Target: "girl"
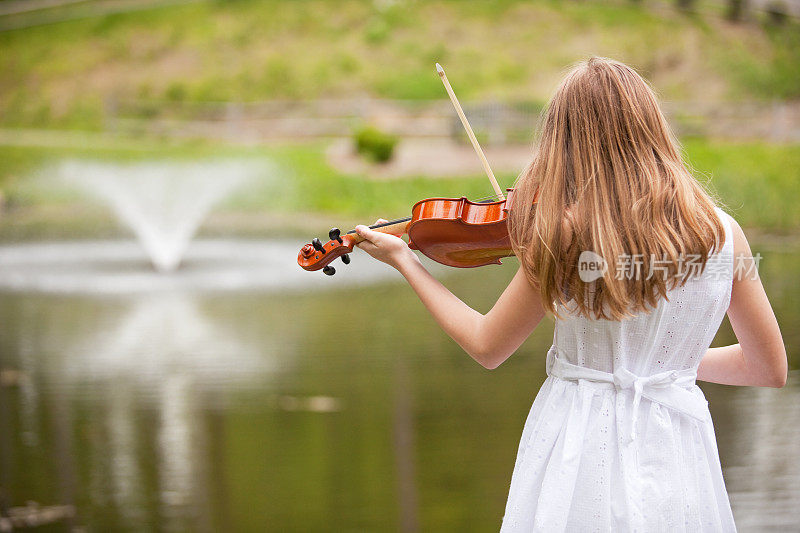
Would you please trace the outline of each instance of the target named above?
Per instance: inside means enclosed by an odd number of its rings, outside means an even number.
[[[491,310],[485,316],[467,306],[430,275],[402,239],[357,226],[365,252],[399,270],[446,333],[480,364],[492,370],[508,358],[550,311],[555,317],[554,340],[545,360],[548,376],[536,397],[525,425],[511,480],[501,531],[736,531],[723,479],[714,432],[706,401],[695,379],[732,385],[783,387],[787,376],[787,357],[778,325],[757,273],[747,240],[737,222],[718,207],[687,170],[651,87],[631,68],[616,61],[594,57],[570,71],[547,107],[538,147],[529,168],[519,177],[509,224],[512,245],[521,267]],[[740,344],[708,349],[726,311]]]

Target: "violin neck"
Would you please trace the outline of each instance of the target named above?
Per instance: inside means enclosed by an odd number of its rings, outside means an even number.
[[[408,226],[411,220],[411,216],[406,218],[398,219],[379,224],[369,226],[370,229],[379,232],[399,236],[406,234]],[[355,234],[355,230],[351,230],[346,234],[352,235],[355,242],[360,242],[364,239]]]

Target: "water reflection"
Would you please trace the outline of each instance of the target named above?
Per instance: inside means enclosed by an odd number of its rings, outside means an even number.
[[[134,300],[125,314],[115,322],[90,333],[74,347],[63,347],[58,373],[69,383],[103,382],[113,380],[124,380],[143,390],[156,389],[154,396],[161,397],[164,388],[170,386],[170,378],[177,377],[190,381],[193,386],[207,388],[227,382],[240,386],[289,363],[284,356],[269,345],[256,347],[242,343],[231,333],[224,330],[200,314],[195,298],[181,293],[168,293],[155,296],[144,296]]]
[[[198,488],[200,493],[206,486],[206,482],[197,470],[196,465],[202,464],[202,457],[198,457],[196,452],[203,447],[196,446],[197,440],[201,435],[193,421],[197,413],[197,407],[193,401],[193,391],[189,379],[185,376],[179,375],[168,377],[161,393],[160,406],[160,429],[158,434],[160,499],[162,503],[165,529],[178,531],[186,529],[181,519],[189,514],[192,505],[203,501],[202,493],[195,495],[194,487]]]
[[[142,474],[137,456],[137,439],[135,421],[133,417],[135,402],[131,389],[127,387],[119,386],[111,389],[108,396],[107,435],[108,472],[111,498],[122,519],[131,526],[141,525],[146,522],[142,511],[146,508],[142,487]],[[98,492],[103,492],[107,489],[103,471],[95,471],[94,476],[95,482],[92,484]],[[99,469],[101,465],[99,461],[95,466]]]
[[[309,290],[280,291],[273,287],[250,291],[138,290],[120,293],[48,294],[40,290],[6,292],[0,302],[0,466],[0,483],[8,504],[75,505],[75,524],[99,531],[190,530],[260,531],[267,530],[497,530],[500,522],[519,437],[530,403],[544,377],[544,355],[553,337],[549,322],[497,371],[487,372],[472,362],[431,321],[414,296],[401,283],[335,284],[328,278],[301,273],[321,280]],[[793,371],[786,389],[772,390],[702,385],[712,408],[726,480],[741,531],[794,527],[794,508],[800,497],[800,432],[797,425],[800,400],[796,359],[791,360]],[[798,289],[788,280],[800,262],[798,252],[764,253],[764,278],[783,326],[790,355],[795,358]],[[487,310],[516,268],[511,260],[507,266],[448,273],[447,284],[478,309]],[[715,343],[734,341],[727,321]]]
[[[739,430],[724,436],[731,450],[725,470],[726,481],[731,490],[730,498],[736,513],[737,524],[744,530],[770,529],[775,530],[789,530],[797,527],[797,506],[800,501],[800,463],[797,459],[797,451],[800,446],[800,372],[793,370],[790,374],[785,390],[758,388],[749,388],[738,390],[729,397]]]

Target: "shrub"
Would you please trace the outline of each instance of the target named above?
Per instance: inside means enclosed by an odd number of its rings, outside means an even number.
[[[788,17],[788,9],[785,3],[779,0],[773,0],[764,7],[768,17],[769,22],[776,25],[781,25],[785,23]]]
[[[373,126],[368,126],[360,129],[354,134],[355,146],[358,153],[376,162],[383,163],[388,161],[392,158],[395,147],[398,141],[398,137],[382,132]]]
[[[745,0],[728,0],[727,5],[728,5],[726,15],[728,19],[735,22],[741,20],[744,14],[745,8]]]
[[[167,89],[165,93],[165,97],[170,101],[177,102],[185,100],[187,95],[187,90],[185,85],[179,82],[173,82]]]

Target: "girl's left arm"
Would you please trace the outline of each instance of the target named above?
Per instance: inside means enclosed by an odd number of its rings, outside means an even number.
[[[527,280],[524,272],[520,269],[490,311],[484,315],[468,306],[446,288],[426,270],[415,253],[398,237],[373,231],[365,226],[356,226],[357,233],[366,239],[357,245],[362,249],[377,259],[397,269],[406,279],[442,329],[474,359],[487,369],[494,369],[514,353],[540,322],[545,313],[541,303],[540,294]]]

